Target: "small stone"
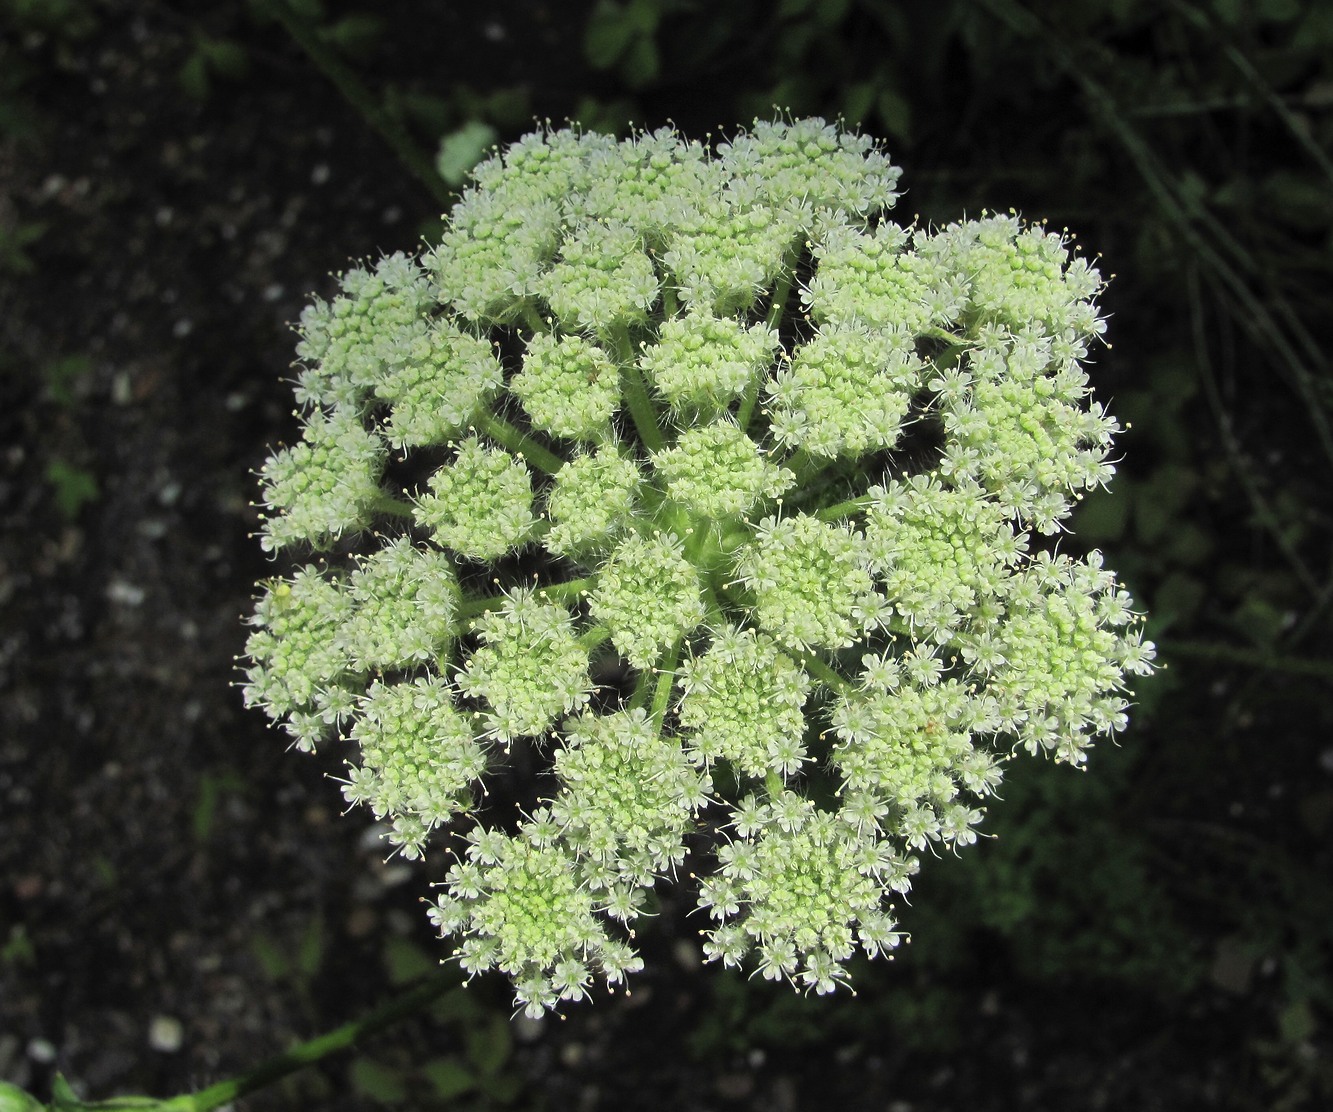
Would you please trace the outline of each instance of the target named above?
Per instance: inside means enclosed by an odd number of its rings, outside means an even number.
[[[718,1076],[714,1082],[714,1088],[718,1095],[724,1099],[731,1101],[740,1101],[750,1096],[754,1089],[754,1078],[750,1074],[737,1072]]]
[[[1216,948],[1210,973],[1210,979],[1215,986],[1234,995],[1243,995],[1249,991],[1254,971],[1254,958],[1240,937],[1228,937],[1219,941]]]
[[[700,946],[688,939],[682,938],[675,941],[673,948],[673,957],[677,965],[684,970],[692,972],[697,970],[703,962]]]
[[[511,1029],[516,1040],[521,1043],[528,1044],[536,1041],[544,1034],[547,1024],[544,1017],[532,1018],[523,1013],[519,1013],[511,1022]]]
[[[148,1033],[148,1043],[153,1050],[163,1053],[177,1053],[183,1044],[183,1026],[179,1020],[171,1016],[157,1015],[151,1020]]]
[[[106,587],[106,596],[109,601],[130,607],[138,607],[142,604],[146,596],[145,588],[120,580],[114,580]]]
[[[26,1049],[28,1058],[34,1062],[44,1065],[54,1062],[57,1054],[56,1048],[52,1042],[44,1038],[36,1037],[28,1041]]]

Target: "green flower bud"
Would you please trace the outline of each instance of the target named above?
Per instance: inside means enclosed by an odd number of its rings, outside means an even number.
[[[429,480],[429,493],[418,496],[414,516],[419,525],[429,530],[437,542],[463,556],[478,560],[493,560],[525,542],[535,522],[532,512],[533,493],[527,466],[503,450],[488,447],[474,437],[461,442],[454,462],[435,472]]]

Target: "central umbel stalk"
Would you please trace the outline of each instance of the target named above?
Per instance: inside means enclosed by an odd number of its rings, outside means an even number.
[[[653,519],[653,524],[656,528],[674,535],[683,545],[686,557],[710,582],[717,574],[729,571],[734,553],[753,536],[753,530],[743,518],[736,516],[713,518],[691,513],[688,507],[664,497]]]

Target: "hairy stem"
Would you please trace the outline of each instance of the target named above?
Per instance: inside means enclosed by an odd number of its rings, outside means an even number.
[[[657,414],[644,380],[633,358],[633,349],[627,333],[622,326],[616,345],[625,397],[635,428],[645,448],[653,452],[661,451],[665,446],[665,440],[657,420]]]
[[[373,505],[374,511],[391,517],[409,520],[415,519],[415,507],[408,501],[394,497],[382,490]]]
[[[547,584],[537,589],[536,593],[541,597],[568,605],[574,603],[588,591],[594,580],[590,578],[582,578]]]
[[[671,692],[673,688],[684,639],[678,638],[668,654],[663,658],[657,671],[657,679],[650,711],[650,716],[658,733],[662,730]]]
[[[510,451],[520,456],[532,466],[548,475],[553,476],[563,467],[565,461],[508,422],[486,410],[477,418],[477,424],[482,430]]]
[[[635,686],[627,705],[627,709],[636,709],[643,708],[648,701],[650,692],[655,688],[653,682],[654,669],[650,667],[641,669],[636,679]]]
[[[621,376],[625,389],[625,399],[629,406],[629,413],[641,440],[649,452],[659,452],[668,445],[657,422],[657,412],[648,393],[648,386],[635,364],[629,363],[620,366]]]
[[[835,670],[814,652],[792,648],[785,650],[796,659],[812,677],[822,682],[835,692],[847,694],[853,690],[852,684]]]
[[[795,246],[788,251],[778,281],[773,290],[765,323],[776,332],[780,330],[786,303],[794,283],[795,269],[799,260],[801,247]],[[747,430],[756,406],[762,382],[767,378],[766,369],[751,376],[740,402],[737,414],[738,425],[743,430]]]
[[[825,523],[832,523],[853,517],[867,509],[877,501],[870,494],[856,498],[850,499],[817,511],[814,516]]]
[[[577,642],[584,651],[591,653],[610,638],[610,628],[602,623],[590,628],[578,637]]]
[[[523,321],[534,335],[547,334],[550,330],[549,325],[541,317],[535,304],[531,301],[524,301],[520,309],[520,313]]]

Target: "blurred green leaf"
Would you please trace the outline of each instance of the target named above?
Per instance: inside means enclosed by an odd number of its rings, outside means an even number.
[[[477,1087],[477,1080],[473,1073],[453,1057],[431,1060],[420,1067],[420,1072],[440,1100],[448,1101]]]
[[[283,950],[270,935],[258,934],[251,940],[251,950],[270,980],[276,981],[285,976],[289,968],[288,960]]]
[[[1096,491],[1085,497],[1076,510],[1071,523],[1071,531],[1084,542],[1101,543],[1117,540],[1123,536],[1131,508],[1134,485],[1124,476],[1115,479],[1112,491]]]
[[[0,961],[13,963],[18,965],[29,966],[35,962],[36,950],[24,924],[18,923],[12,926],[4,943],[0,947]]]
[[[214,71],[228,78],[239,79],[247,75],[249,68],[249,55],[245,48],[237,42],[227,39],[203,37],[197,40],[197,48]]]
[[[626,10],[626,17],[640,36],[651,36],[656,32],[670,0],[630,0]]]
[[[391,1066],[363,1057],[356,1057],[350,1064],[348,1073],[353,1089],[360,1095],[382,1104],[393,1104],[403,1102],[407,1096],[407,1087],[401,1071]]]
[[[1288,612],[1256,593],[1244,598],[1232,615],[1232,626],[1256,645],[1262,647],[1272,647],[1288,624]]]
[[[442,1022],[449,1022],[473,1019],[480,1012],[480,1007],[468,990],[462,985],[446,993],[436,1001],[431,1010],[436,1019]]]
[[[1293,227],[1309,233],[1328,227],[1333,221],[1333,195],[1327,182],[1310,175],[1289,171],[1277,171],[1264,180],[1261,189],[1265,204],[1276,218]]]
[[[812,21],[823,31],[830,32],[837,28],[846,16],[851,5],[850,0],[823,0],[812,7]]]
[[[523,1092],[524,1082],[521,1075],[512,1071],[508,1071],[481,1078],[480,1087],[483,1093],[492,1100],[502,1104],[510,1104]]]
[[[8,18],[14,28],[21,32],[41,32],[65,41],[73,41],[85,38],[98,28],[98,20],[94,5],[88,0],[7,0],[0,8],[0,15]]]
[[[1199,526],[1198,522],[1188,519],[1183,519],[1178,521],[1169,536],[1167,547],[1167,556],[1174,563],[1190,567],[1197,567],[1209,561],[1215,556],[1217,547],[1213,533]]]
[[[46,232],[48,225],[42,222],[25,222],[11,228],[0,228],[0,272],[5,271],[15,274],[30,274],[35,268],[35,262],[27,252],[27,248],[38,241]]]
[[[618,68],[621,78],[632,88],[640,88],[657,79],[660,68],[660,58],[655,38],[666,5],[659,0],[632,0],[622,5],[609,0],[601,0],[593,10],[585,27],[584,50],[586,59],[596,69]]]
[[[1173,527],[1180,511],[1190,499],[1198,485],[1198,475],[1193,469],[1183,465],[1167,464],[1159,468],[1141,484],[1133,508],[1137,536],[1144,542],[1156,543],[1166,536]]]
[[[772,118],[775,111],[792,113],[797,116],[808,114],[811,110],[812,102],[818,102],[819,93],[812,78],[805,76],[790,76],[781,81],[768,92],[757,92],[747,95],[743,101],[742,118],[749,116],[764,118]]]
[[[487,1023],[469,1027],[465,1034],[469,1060],[483,1076],[495,1075],[509,1059],[512,1048],[512,1040],[508,1023],[498,1015],[491,1015]]]
[[[615,65],[625,53],[637,32],[625,9],[613,0],[599,0],[589,17],[584,36],[584,50],[586,59],[596,69],[608,69]]]
[[[0,1081],[0,1112],[44,1112],[46,1106],[26,1092],[4,1081]]]
[[[625,55],[621,68],[622,75],[629,86],[636,89],[652,83],[658,77],[660,69],[660,56],[655,40],[647,36],[634,39]]]
[[[912,131],[912,116],[910,102],[893,88],[883,88],[876,101],[876,110],[882,129],[887,137],[895,138],[903,142],[910,142]]]
[[[386,28],[384,18],[368,13],[355,13],[344,17],[322,31],[322,36],[349,57],[362,62],[370,57],[381,44]]]
[[[1152,598],[1151,612],[1161,630],[1183,625],[1187,627],[1192,624],[1207,594],[1207,589],[1198,578],[1186,572],[1176,571],[1168,575],[1158,587]]]
[[[233,41],[196,34],[192,52],[177,72],[178,83],[186,94],[199,101],[207,100],[212,90],[212,80],[214,76],[235,80],[245,77],[249,69],[249,59],[245,48]]]
[[[208,840],[214,828],[220,801],[224,793],[241,791],[245,786],[245,782],[231,770],[219,772],[206,772],[201,778],[195,803],[191,813],[191,828],[194,839],[198,844]]]
[[[73,406],[77,400],[79,387],[88,377],[92,370],[92,360],[84,355],[70,355],[55,360],[43,366],[42,375],[48,397],[59,406]]]
[[[385,109],[396,119],[408,118],[432,134],[442,134],[456,123],[458,106],[455,101],[436,94],[403,89],[397,86],[390,86],[384,92]]]
[[[272,20],[276,9],[287,9],[304,22],[313,26],[321,23],[327,18],[323,0],[249,0],[250,9],[260,21]]]
[[[1257,0],[1256,8],[1260,18],[1268,22],[1290,22],[1302,14],[1304,5],[1298,0]]]
[[[94,853],[90,859],[93,870],[102,887],[109,890],[113,890],[118,887],[120,876],[119,872],[111,858],[104,853]]]
[[[1291,45],[1295,48],[1315,52],[1324,51],[1333,46],[1333,5],[1316,3],[1308,5],[1303,18],[1291,41]]]
[[[1297,1043],[1306,1041],[1315,1033],[1317,1023],[1309,1000],[1300,998],[1290,1002],[1279,1014],[1279,1028],[1283,1039],[1289,1043]]]
[[[532,117],[531,96],[529,90],[522,86],[496,89],[487,95],[484,102],[486,118],[501,127],[512,128],[525,125]]]
[[[409,983],[438,970],[439,962],[410,940],[396,936],[390,936],[385,943],[383,951],[383,959],[390,983],[399,986]]]
[[[178,83],[186,94],[196,100],[203,101],[207,99],[211,88],[207,59],[197,51],[192,53],[178,71]]]
[[[875,103],[876,95],[875,82],[866,81],[851,85],[844,91],[841,115],[853,126],[863,125],[867,120]]]
[[[99,495],[97,480],[90,471],[57,457],[48,462],[45,473],[46,480],[52,486],[56,507],[64,518],[73,521],[86,505],[95,501]]]
[[[636,112],[636,107],[633,101],[627,98],[622,98],[606,101],[586,95],[578,103],[571,117],[588,129],[612,135],[624,135],[629,129]]]
[[[312,979],[319,970],[323,962],[325,954],[325,935],[323,915],[315,914],[308,923],[299,943],[296,960],[296,970],[307,980]]]
[[[497,132],[490,125],[474,119],[442,139],[436,161],[436,168],[442,179],[455,190],[461,187],[474,167],[480,162],[498,138]]]

